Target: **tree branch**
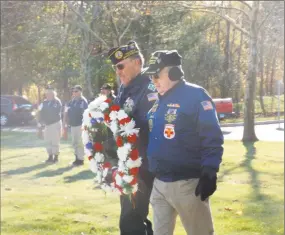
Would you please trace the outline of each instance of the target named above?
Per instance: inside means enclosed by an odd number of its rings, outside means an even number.
[[[81,28],[85,28],[88,31],[92,33],[95,37],[103,43],[103,45],[104,45],[109,48],[109,46],[104,39],[103,39],[95,32],[89,27],[84,18],[79,12],[77,12],[69,2],[69,1],[64,0],[64,1],[71,10],[79,17],[80,17],[83,27]]]
[[[234,10],[238,11],[242,13],[249,19],[250,19],[250,17],[248,13],[241,9],[235,7],[231,7],[217,6],[208,6],[198,5],[191,8],[196,9],[223,9]]]
[[[240,1],[242,0],[238,1],[240,2],[246,6],[251,10],[252,10],[252,6],[245,1]]]
[[[242,32],[249,37],[250,36],[249,32],[236,23],[234,19],[233,19],[227,15],[222,15],[214,11],[212,11],[205,9],[198,9],[194,7],[190,6],[186,4],[186,6],[183,2],[179,3],[188,9],[191,10],[196,10],[197,12],[201,12],[213,14],[220,17],[225,20],[231,23],[233,27],[234,27]]]
[[[266,21],[273,11],[273,8],[265,17],[258,27],[257,31],[259,31],[263,25]]]

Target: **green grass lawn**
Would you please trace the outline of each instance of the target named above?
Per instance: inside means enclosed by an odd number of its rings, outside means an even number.
[[[41,162],[47,158],[42,140],[37,140],[34,134],[1,132],[1,235],[118,235],[119,200],[118,196],[109,194],[105,195],[100,189],[95,189],[93,182],[93,175],[89,170],[87,161],[84,167],[73,168],[68,166],[69,162],[73,161],[73,154],[69,142],[62,142],[61,147],[60,162],[55,165],[47,165]],[[283,174],[284,152],[283,143],[263,142],[252,143],[245,145],[237,141],[226,141],[225,146],[225,153],[219,176],[218,190],[211,199],[212,209],[215,224],[216,234],[225,235],[273,235],[284,234],[283,222],[284,218],[284,181]],[[184,235],[185,233],[178,218],[175,235]]]

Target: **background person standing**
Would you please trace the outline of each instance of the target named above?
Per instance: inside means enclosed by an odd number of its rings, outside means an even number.
[[[82,94],[82,87],[79,85],[77,85],[72,88],[72,99],[67,105],[65,111],[67,115],[63,115],[65,116],[65,118],[64,122],[66,126],[67,124],[71,126],[71,131],[72,145],[74,149],[75,159],[75,160],[72,164],[73,166],[77,166],[85,164],[84,163],[84,148],[81,135],[82,135],[82,131],[81,129],[82,125],[83,113],[86,108],[87,110],[88,104],[87,100]]]
[[[45,162],[57,162],[58,160],[60,141],[62,128],[61,113],[62,104],[56,93],[54,89],[50,87],[48,87],[45,92],[46,98],[43,102],[39,107],[38,128],[45,126],[44,133],[44,139],[46,143],[46,149],[48,154],[48,158]]]

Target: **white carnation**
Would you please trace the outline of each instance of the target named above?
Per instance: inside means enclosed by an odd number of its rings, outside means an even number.
[[[100,184],[102,181],[102,173],[99,171],[98,170],[96,177],[97,182]]]
[[[92,156],[93,154],[91,150],[90,149],[84,148],[84,152],[86,156]]]
[[[103,178],[105,178],[107,176],[109,168],[105,168],[103,171]]]
[[[119,110],[118,113],[118,119],[121,120],[128,117],[127,113],[123,110]]]
[[[128,159],[126,163],[126,166],[130,169],[134,168],[139,167],[141,166],[142,162],[141,158],[136,159],[138,160],[133,161],[132,159]]]
[[[90,140],[88,131],[83,130],[82,133],[82,142],[84,145],[88,143],[89,141]]]
[[[96,161],[96,162],[100,163],[98,162],[103,162],[104,160],[104,155],[101,153],[99,153],[97,152],[94,157]]]
[[[118,165],[118,171],[123,172],[127,172],[128,170],[129,169],[125,166],[124,162],[123,162],[119,160]]]
[[[97,173],[98,172],[97,165],[94,159],[91,159],[90,162],[90,169],[93,173]]]
[[[124,175],[123,178],[124,181],[128,183],[133,182],[131,181],[135,178],[131,175]]]
[[[123,181],[122,182],[122,177],[118,174],[116,174],[115,179],[117,185],[120,186],[122,185]]]
[[[125,124],[125,125],[122,126],[121,124],[120,128],[120,132],[122,132],[121,135],[124,136],[128,136],[133,134],[137,134],[139,133],[139,129],[137,127],[135,130],[134,126],[135,128],[135,123],[132,119],[130,122]]]
[[[116,121],[112,121],[110,125],[110,130],[114,133],[112,134],[116,134],[118,130],[118,126]]]
[[[99,108],[102,112],[103,111],[109,107],[109,104],[105,102],[104,102],[102,103],[101,103]]]
[[[118,115],[118,112],[116,111],[111,111],[109,115],[111,120],[112,121],[116,120]]]
[[[104,116],[102,112],[94,111],[90,111],[91,116],[96,119],[100,118],[104,118]]]
[[[91,104],[88,105],[88,109],[93,110],[98,109],[103,102],[107,99],[107,97],[103,95],[102,95],[98,97],[93,101],[89,103]]]
[[[119,160],[124,161],[126,161],[128,155],[131,149],[131,145],[129,143],[125,143],[127,144],[124,144],[124,146],[120,147],[117,149],[117,153]]]
[[[92,126],[91,121],[91,119],[89,115],[90,110],[88,109],[86,109],[83,114],[83,121],[82,119],[83,123],[82,125],[84,126],[91,127]]]

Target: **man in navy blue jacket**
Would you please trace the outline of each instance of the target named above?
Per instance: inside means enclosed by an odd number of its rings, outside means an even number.
[[[146,154],[149,133],[148,128],[147,114],[157,98],[157,93],[149,77],[142,74],[144,59],[135,41],[131,41],[126,45],[114,48],[109,51],[108,55],[112,63],[118,77],[120,78],[121,84],[118,94],[115,100],[135,121],[136,127],[140,129],[139,133],[138,146],[139,153],[143,160],[139,171],[138,188],[134,201],[135,207],[127,196],[121,196],[120,200],[121,204],[120,227],[120,235],[152,235],[153,233],[151,223],[147,218],[149,207],[149,202],[153,181],[153,176],[148,170],[148,164]]]
[[[178,214],[188,235],[213,235],[214,231],[208,197],[213,194],[216,189],[217,174],[223,153],[223,136],[219,124],[214,104],[208,93],[200,86],[188,83],[183,79],[184,75],[181,65],[181,57],[176,50],[171,51],[158,51],[152,54],[146,74],[151,76],[154,84],[159,94],[158,99],[148,114],[148,119],[150,132],[147,154],[149,162],[149,169],[155,176],[153,188],[150,200],[154,211],[154,235],[172,235],[174,231],[176,215]]]

